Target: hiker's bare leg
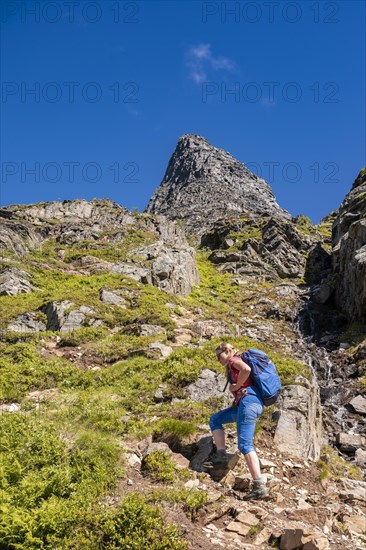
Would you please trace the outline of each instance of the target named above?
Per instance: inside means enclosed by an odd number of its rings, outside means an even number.
[[[214,441],[217,450],[224,450],[225,448],[225,434],[224,430],[218,429],[212,431],[212,434]]]
[[[250,473],[253,479],[257,479],[261,477],[260,465],[258,457],[256,451],[252,451],[244,455],[244,457]]]

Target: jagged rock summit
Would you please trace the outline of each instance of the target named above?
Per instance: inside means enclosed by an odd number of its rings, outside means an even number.
[[[152,196],[146,210],[149,213],[161,214],[173,220],[183,220],[187,231],[193,234],[201,234],[219,219],[240,216],[244,211],[246,215],[256,217],[264,215],[276,216],[286,219],[291,219],[290,214],[279,206],[271,189],[267,182],[253,173],[244,165],[227,152],[211,145],[202,136],[186,134],[179,139],[175,150],[170,160],[163,180]]]

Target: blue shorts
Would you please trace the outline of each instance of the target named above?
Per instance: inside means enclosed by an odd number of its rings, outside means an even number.
[[[255,429],[256,420],[263,413],[263,405],[261,400],[255,395],[249,394],[240,400],[238,407],[231,407],[222,410],[212,415],[209,422],[211,431],[223,429],[223,424],[232,423],[236,422],[237,426],[238,447],[244,456],[245,455],[252,451],[256,451],[253,445],[253,440]]]

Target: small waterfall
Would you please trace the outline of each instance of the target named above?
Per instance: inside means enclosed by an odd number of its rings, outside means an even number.
[[[336,437],[338,433],[356,434],[364,429],[364,422],[356,420],[355,415],[346,407],[352,394],[352,383],[344,371],[336,364],[343,361],[342,353],[337,344],[337,337],[344,326],[344,320],[335,310],[326,306],[319,306],[311,302],[311,289],[305,289],[299,297],[302,301],[295,325],[295,329],[304,346],[304,354],[307,363],[314,373],[320,389],[323,417],[323,424],[328,436],[331,445],[336,446]],[[353,460],[353,456],[342,453],[345,459]]]

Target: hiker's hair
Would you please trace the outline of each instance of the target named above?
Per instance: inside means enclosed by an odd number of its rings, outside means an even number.
[[[222,342],[215,350],[216,355],[220,354],[222,352],[227,350],[232,352],[232,356],[241,354],[240,353],[240,352],[230,344],[225,342]]]

